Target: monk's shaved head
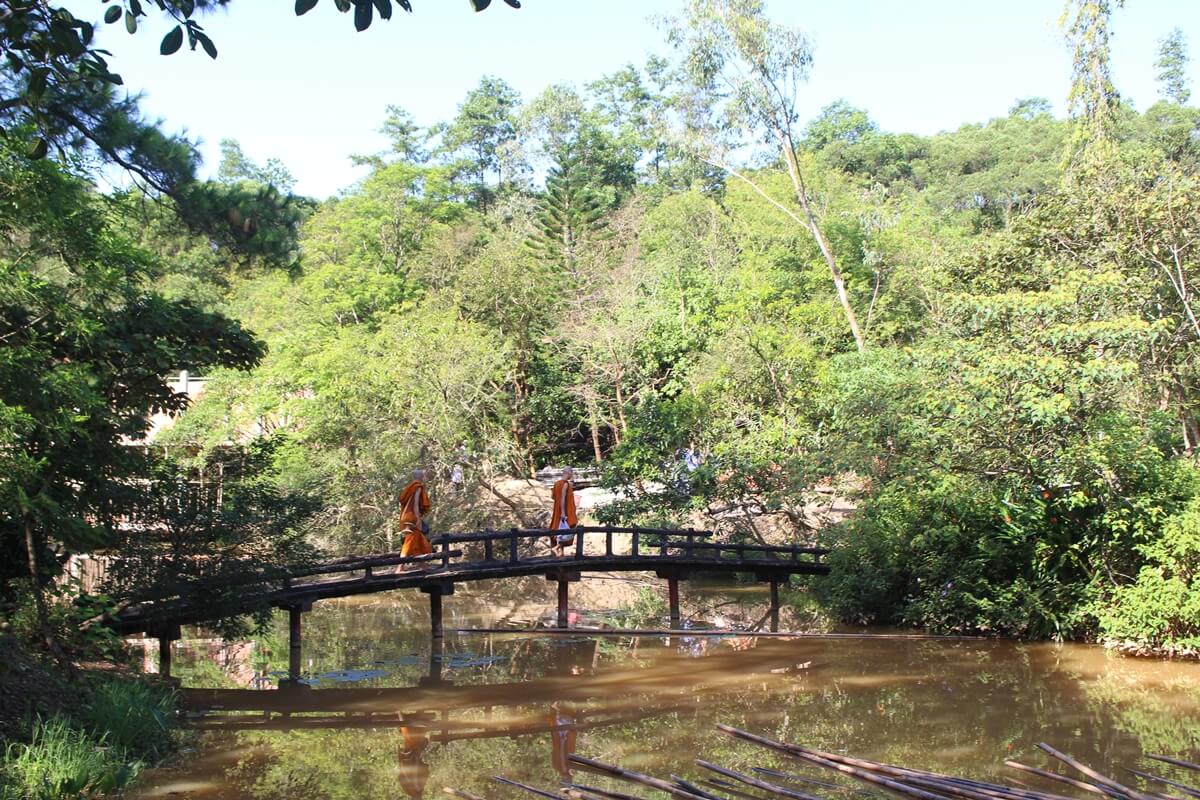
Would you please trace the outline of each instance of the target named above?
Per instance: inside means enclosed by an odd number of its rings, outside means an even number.
[[[413,470],[412,475],[412,479],[415,480],[423,481],[425,477],[425,471],[419,468]]]
[[[573,468],[569,466],[565,466],[562,471],[563,477],[569,478],[573,477]]]

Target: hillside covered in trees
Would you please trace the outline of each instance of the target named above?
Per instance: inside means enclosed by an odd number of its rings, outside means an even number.
[[[395,496],[412,467],[430,468],[438,498],[433,527],[485,525],[501,479],[551,465],[596,463],[621,500],[601,511],[610,522],[703,522],[731,538],[758,536],[758,518],[781,515],[795,540],[830,544],[834,574],[813,586],[813,598],[838,621],[1024,637],[1099,640],[1178,652],[1200,652],[1200,332],[1193,283],[1200,278],[1200,109],[1190,105],[1182,35],[1168,36],[1159,55],[1163,100],[1141,112],[1123,103],[1108,73],[1107,3],[1073,2],[1066,25],[1076,68],[1069,119],[1054,118],[1046,99],[1024,98],[993,120],[930,136],[882,131],[866,110],[838,101],[808,121],[794,107],[813,57],[804,37],[774,25],[751,0],[693,0],[668,30],[668,55],[523,99],[499,77],[485,77],[445,122],[423,129],[400,107],[380,121],[390,149],[353,155],[370,173],[342,196],[321,202],[291,196],[286,166],[252,163],[231,140],[215,182],[164,180],[169,142],[151,126],[115,145],[81,144],[103,155],[151,152],[140,188],[104,196],[80,162],[33,161],[10,140],[0,161],[5,196],[29,199],[0,210],[3,326],[0,330],[0,497],[9,609],[26,603],[27,565],[45,578],[67,552],[122,548],[150,563],[163,557],[116,520],[134,517],[192,533],[181,549],[282,566],[321,548],[356,552],[394,546]],[[178,410],[179,398],[145,391],[154,376],[180,367],[209,377],[206,392],[152,448],[116,447],[120,436],[138,438],[151,411]],[[804,512],[820,489],[855,499],[858,511],[842,524],[813,531]],[[202,489],[183,511],[164,496],[194,490],[194,474],[221,475],[229,488],[220,514]],[[120,576],[132,597],[158,579],[150,568]],[[470,493],[449,492],[450,466],[465,462]],[[703,459],[693,472],[680,459],[689,446]]]

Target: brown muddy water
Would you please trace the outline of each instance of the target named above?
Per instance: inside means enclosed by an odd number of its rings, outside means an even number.
[[[1036,744],[1044,741],[1121,780],[1134,780],[1123,768],[1137,768],[1196,784],[1196,776],[1143,758],[1149,752],[1200,762],[1200,664],[1117,658],[1096,647],[987,641],[732,638],[680,636],[650,638],[452,633],[448,630],[440,654],[431,646],[424,595],[402,593],[366,601],[326,602],[305,616],[305,687],[277,689],[287,658],[286,619],[280,618],[271,634],[241,644],[185,640],[174,655],[194,736],[172,763],[147,773],[133,796],[254,799],[443,797],[447,785],[492,798],[532,797],[491,780],[497,774],[551,791],[568,781],[649,796],[647,791],[565,767],[563,749],[659,776],[707,777],[693,762],[698,757],[746,772],[758,766],[786,771],[803,779],[788,785],[824,797],[860,797],[872,793],[713,730],[719,722],[799,744],[915,767],[991,779],[1022,777],[1002,765],[1007,758],[1049,767]],[[481,585],[446,599],[447,628],[525,624],[553,611],[540,592],[502,594]],[[709,592],[701,610],[718,623],[756,615],[761,597],[753,592]],[[643,594],[634,615],[583,613],[577,622],[658,626],[657,609]],[[1029,784],[1056,793],[1064,788],[1032,777]]]

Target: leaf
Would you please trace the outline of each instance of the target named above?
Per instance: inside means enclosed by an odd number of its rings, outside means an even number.
[[[135,15],[127,10],[125,16],[125,26],[128,33],[132,34],[136,33],[137,27],[137,21]]]
[[[48,144],[45,138],[41,138],[31,144],[27,150],[28,157],[33,160],[39,160],[45,157],[48,151]]]
[[[189,18],[193,15],[195,8],[195,4],[194,0],[181,0],[180,8],[185,18]]]
[[[481,12],[490,6],[491,0],[471,0],[471,4],[476,12]]]
[[[164,36],[160,45],[160,54],[165,56],[170,55],[178,51],[182,45],[183,39],[183,30],[181,26],[177,25],[174,29]]]
[[[373,0],[375,8],[378,12],[381,18],[385,20],[390,20],[392,16],[391,0]]]
[[[213,59],[217,59],[217,49],[209,37],[198,30],[195,33],[196,38],[200,43],[205,52]]]
[[[373,17],[373,6],[371,0],[356,0],[355,14],[354,21],[356,31],[361,32],[367,29],[371,24]]]
[[[298,16],[302,16],[314,8],[317,4],[318,0],[296,0],[295,5],[295,14]]]
[[[47,85],[48,71],[43,68],[34,71],[31,76],[28,85],[27,94],[33,99],[39,99],[44,93]]]
[[[521,9],[521,4],[519,0],[504,0],[506,4],[515,9]]]
[[[118,6],[112,6],[106,10],[104,17],[104,22],[107,24],[112,24],[119,20],[122,14],[122,9]]]

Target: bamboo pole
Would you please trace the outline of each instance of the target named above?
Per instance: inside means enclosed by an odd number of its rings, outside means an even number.
[[[1068,755],[1059,751],[1045,743],[1039,743],[1038,747],[1060,761],[1067,764],[1102,785],[1123,793],[1134,800],[1150,800],[1148,795],[1129,788],[1085,765]]]
[[[720,724],[718,728],[732,735],[752,741],[807,761],[818,759],[823,762],[822,766],[837,765],[840,771],[862,779],[858,773],[880,776],[904,784],[910,789],[933,792],[971,800],[1071,800],[1065,796],[1027,790],[955,777],[938,773],[908,769],[862,759],[857,759],[766,739]]]
[[[797,800],[821,800],[814,796],[769,783],[753,777],[727,769],[703,760],[696,760],[696,765],[737,781],[772,793]]]
[[[732,736],[756,743],[768,748],[790,754],[802,759],[854,777],[863,781],[888,788],[898,793],[924,800],[947,800],[945,795],[927,791],[871,772],[835,762],[803,751],[803,748],[788,745],[727,726],[717,725],[718,729]]]
[[[834,783],[806,777],[764,767],[753,767],[751,771],[772,777],[790,781],[803,783],[835,790],[846,790],[848,787]],[[861,795],[865,790],[853,790]]]
[[[719,779],[707,778],[703,781],[709,785],[719,789],[732,796],[746,800],[764,800],[763,796],[741,791],[728,782]]]
[[[535,795],[552,800],[562,800],[560,795],[544,791],[535,787],[505,778],[494,774],[493,779],[498,782],[519,788]]]
[[[452,797],[458,798],[458,800],[484,800],[484,798],[466,791],[450,787],[444,787],[443,792]]]
[[[567,788],[581,791],[611,800],[644,800],[642,798],[635,796],[589,786],[585,785],[571,783],[567,784]]]
[[[1193,797],[1200,798],[1200,788],[1193,787],[1186,784],[1141,771],[1127,768],[1127,771],[1146,780],[1174,787],[1188,795]]]
[[[1107,791],[1099,786],[1046,770],[1025,765],[1015,761],[1008,760],[1004,762],[1006,766],[1048,779],[1070,785],[1085,791],[1112,796],[1125,797],[1111,789]]]
[[[1198,764],[1161,755],[1147,755],[1147,757],[1155,760],[1196,771],[1200,771],[1200,764]]]
[[[670,778],[676,785],[685,790],[709,800],[727,800],[727,798],[720,796],[698,786],[675,774],[671,774]]]
[[[693,794],[666,781],[581,756],[572,754],[567,757],[572,762],[597,772],[611,776],[619,779],[657,789],[682,800],[708,800],[706,798]]]

